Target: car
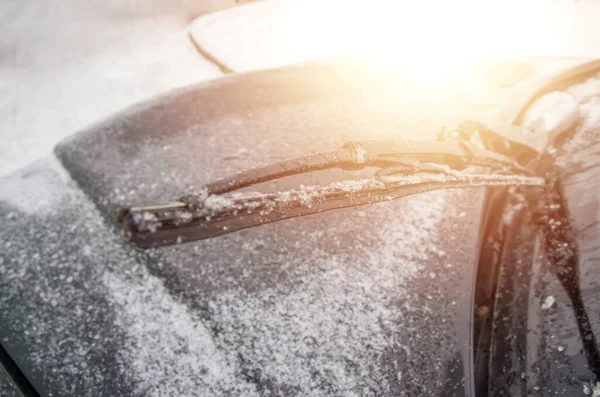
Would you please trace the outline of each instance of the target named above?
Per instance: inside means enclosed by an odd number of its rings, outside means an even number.
[[[470,111],[460,100],[437,114],[401,93],[406,81],[394,74],[356,80],[352,63],[316,62],[308,64],[236,75],[179,90],[134,107],[61,142],[53,156],[3,178],[0,210],[3,218],[0,272],[0,334],[7,371],[25,394],[52,395],[503,395],[536,394],[579,395],[594,391],[597,374],[595,264],[597,257],[597,206],[594,122],[597,61],[575,69],[547,88],[569,94],[583,114],[584,126],[575,137],[559,143],[550,164],[541,163],[542,175],[556,189],[533,195],[534,187],[466,187],[415,194],[405,198],[316,213],[254,227],[198,241],[145,250],[138,249],[119,232],[117,214],[124,206],[168,202],[195,187],[257,165],[339,147],[348,140],[394,138],[408,130],[426,139]],[[323,170],[270,181],[251,190],[275,191],[355,179],[355,172]],[[549,129],[553,124],[540,124],[540,116],[517,112],[516,123]]]
[[[598,328],[598,187],[598,61],[568,60],[566,67],[564,58],[515,58],[475,64],[468,71],[492,82],[485,91],[471,95],[458,78],[444,80],[433,90],[420,90],[426,83],[389,66],[343,57],[246,72],[178,89],[126,109],[61,141],[51,155],[0,179],[0,396],[362,396],[599,395],[600,359],[596,339]]]

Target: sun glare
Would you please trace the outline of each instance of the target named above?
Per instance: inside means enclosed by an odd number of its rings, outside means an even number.
[[[324,56],[364,56],[376,61],[396,66],[410,73],[415,79],[432,80],[443,78],[470,62],[484,58],[502,56],[542,55],[556,50],[557,43],[547,37],[548,31],[554,31],[560,15],[560,6],[540,0],[472,1],[463,0],[443,1],[384,1],[358,2],[334,0],[315,1],[314,7],[302,7],[311,12],[310,19],[315,23],[307,29],[302,29],[302,37],[297,40],[308,53]]]

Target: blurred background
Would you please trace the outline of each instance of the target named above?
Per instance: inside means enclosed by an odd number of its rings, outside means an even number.
[[[462,84],[480,93],[482,82],[462,67],[466,61],[486,57],[553,57],[556,61],[550,70],[596,56],[594,49],[600,47],[600,27],[596,22],[600,9],[599,1],[504,1],[492,2],[458,1],[449,2],[437,1],[414,2],[315,0],[271,0],[244,2],[229,0],[94,0],[82,2],[73,0],[0,1],[0,176],[16,170],[47,154],[58,141],[126,107],[174,88],[221,77],[225,74],[280,66],[325,57],[354,56],[385,62],[414,74],[415,79],[430,81],[447,77],[448,71],[462,71]],[[521,68],[516,74],[532,73]]]

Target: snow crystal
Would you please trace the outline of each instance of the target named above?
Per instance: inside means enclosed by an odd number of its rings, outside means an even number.
[[[182,211],[176,210],[174,213],[174,223],[177,225],[181,225],[186,224],[192,221],[193,217],[192,213],[188,211]]]
[[[368,153],[366,149],[359,145],[355,149],[352,153],[353,160],[358,164],[361,164],[367,161],[367,153]]]
[[[547,297],[546,297],[544,301],[541,306],[541,309],[545,311],[549,310],[553,306],[555,302],[555,298],[551,295]]]
[[[156,221],[157,219],[156,215],[150,212],[143,212],[142,215],[142,220],[147,221]]]
[[[215,213],[232,208],[236,206],[236,201],[231,197],[226,196],[222,195],[210,195],[203,201],[202,208],[210,210],[210,212]]]
[[[592,391],[590,387],[587,383],[582,384],[583,392],[585,395],[589,395],[593,392]]]
[[[0,200],[8,203],[18,210],[28,214],[38,214],[48,211],[53,211],[58,203],[64,198],[65,193],[62,187],[63,182],[70,179],[66,172],[60,167],[54,168],[58,171],[50,173],[42,168],[33,166],[35,168],[27,168],[3,177],[0,186]],[[57,159],[51,158],[53,163],[57,164]],[[30,183],[31,179],[37,181],[37,183]],[[47,173],[47,178],[43,177]]]
[[[523,126],[530,129],[540,141],[535,146],[541,149],[547,146],[549,142],[547,137],[561,132],[574,125],[579,119],[579,109],[573,96],[565,92],[554,92],[544,96],[534,103],[527,111],[524,119]]]
[[[363,179],[359,180],[352,180],[337,182],[335,182],[328,186],[333,190],[338,190],[342,192],[357,192],[366,189],[370,189],[381,188],[385,187],[384,183],[378,180],[374,179]]]
[[[590,395],[593,397],[600,397],[600,381],[595,384],[587,383],[588,382],[582,384],[582,390],[585,395]]]

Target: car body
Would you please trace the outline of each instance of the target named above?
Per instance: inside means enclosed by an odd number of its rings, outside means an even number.
[[[352,139],[435,138],[441,128],[464,119],[481,117],[484,109],[453,94],[416,96],[411,78],[376,66],[367,73],[351,61],[326,61],[236,75],[180,89],[128,109],[59,143],[54,155],[2,178],[0,280],[0,342],[15,364],[10,375],[42,396],[291,395],[411,395],[474,396],[480,392],[493,395],[574,395],[592,389],[595,379],[569,298],[554,275],[533,206],[521,204],[505,189],[468,188],[429,192],[398,200],[290,219],[197,242],[146,251],[137,250],[119,233],[115,216],[122,206],[167,201],[197,186],[241,170],[311,152],[333,149]],[[597,256],[597,166],[593,163],[581,173],[574,172],[564,184],[581,251],[581,282],[592,325],[600,323],[594,312],[598,280],[592,267]],[[328,170],[276,181],[256,189],[274,190],[350,179],[349,173]],[[565,157],[590,162],[595,149],[593,135],[569,147]],[[485,107],[486,116],[503,108],[500,103]]]

